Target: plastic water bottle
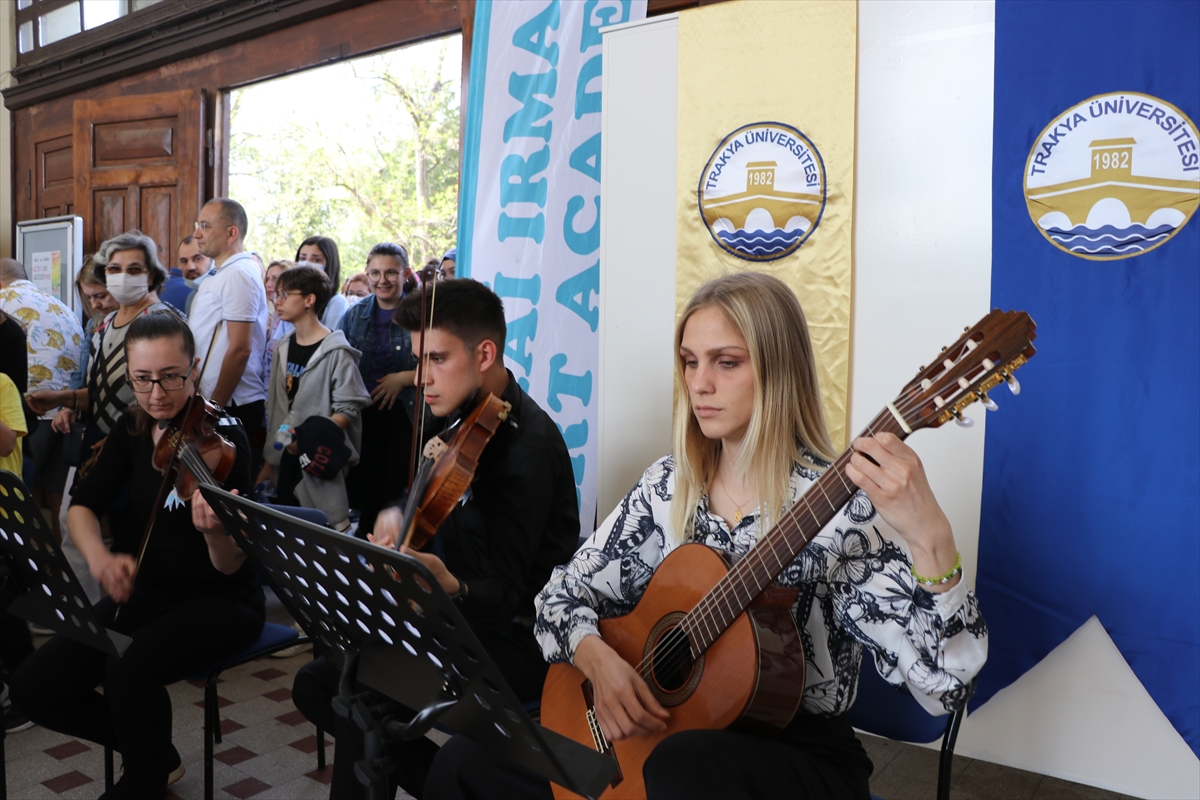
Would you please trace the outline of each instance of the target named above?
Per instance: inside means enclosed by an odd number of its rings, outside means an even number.
[[[282,450],[290,445],[294,439],[294,435],[291,429],[291,425],[285,422],[279,426],[274,439],[274,449],[278,450]]]
[[[276,486],[272,480],[268,479],[257,484],[254,491],[254,501],[261,503],[270,503],[276,496]]]

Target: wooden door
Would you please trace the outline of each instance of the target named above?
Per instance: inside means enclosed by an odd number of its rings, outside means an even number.
[[[70,132],[60,133],[34,142],[34,162],[32,184],[33,213],[36,218],[43,218],[74,214],[73,137]]]
[[[73,107],[73,157],[75,180],[74,200],[75,212],[84,219],[85,252],[93,252],[104,239],[134,228],[150,236],[162,249],[168,265],[172,263],[180,240],[190,234],[203,201],[205,101],[202,89],[156,94],[127,96],[101,100],[76,100]]]

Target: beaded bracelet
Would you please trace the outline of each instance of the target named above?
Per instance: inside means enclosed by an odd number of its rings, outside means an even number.
[[[962,573],[962,566],[961,553],[956,553],[956,564],[950,571],[941,576],[933,578],[929,578],[923,577],[917,574],[914,567],[910,565],[910,572],[919,584],[929,587],[946,583]]]

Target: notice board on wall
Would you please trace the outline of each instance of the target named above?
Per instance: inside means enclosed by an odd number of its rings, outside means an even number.
[[[40,289],[52,295],[73,310],[78,311],[82,308],[74,282],[83,261],[83,222],[80,216],[71,215],[17,222],[17,260],[22,263],[30,280]]]

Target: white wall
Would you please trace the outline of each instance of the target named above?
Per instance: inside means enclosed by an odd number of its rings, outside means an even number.
[[[653,461],[670,452],[674,361],[673,334],[675,307],[675,216],[678,44],[676,15],[611,27],[604,34],[603,55],[602,170],[600,324],[597,518],[604,519]]]
[[[988,310],[990,297],[991,166],[994,44],[993,2],[875,2],[859,3],[858,114],[856,154],[855,285],[852,337],[851,428],[857,431],[933,356]],[[677,29],[673,21],[650,20],[640,28],[638,48],[625,30],[610,33],[605,58],[604,161],[601,275],[600,515],[604,515],[649,462],[669,449],[670,389],[670,323],[674,310],[674,285],[657,272],[674,261],[674,218],[652,204],[674,207],[674,148],[657,120],[669,103],[667,87],[677,82],[677,65],[664,59]],[[1098,624],[1088,624],[1022,679],[1005,689],[963,724],[958,753],[1143,797],[1200,797],[1200,763],[1155,705]],[[916,434],[910,442],[923,459],[932,484],[954,526],[970,584],[976,572],[983,461],[984,411],[977,405],[967,413],[977,424],[967,431],[954,425]],[[969,237],[948,235],[943,221],[950,219],[979,233]],[[637,307],[620,300],[633,278],[641,283]],[[650,157],[672,164],[672,169],[625,168]],[[634,214],[617,217],[616,199],[643,203]],[[1020,400],[999,389],[993,393],[1001,412]],[[635,267],[629,261],[638,254],[653,254]]]

